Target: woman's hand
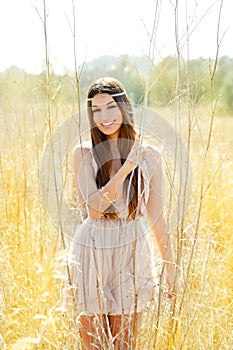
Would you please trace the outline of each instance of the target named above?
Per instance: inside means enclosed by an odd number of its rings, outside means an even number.
[[[166,273],[167,291],[166,289],[165,294],[168,298],[172,298],[174,296],[174,292],[173,291],[175,286],[176,274],[176,268],[174,263],[168,263],[166,267]]]
[[[145,156],[146,150],[142,150],[141,152],[142,145],[141,144],[141,138],[140,140],[141,135],[136,135],[136,137],[132,147],[130,151],[124,164],[124,166],[127,170],[129,174],[134,168],[136,168],[139,164],[139,162],[142,156],[143,158],[144,154]]]

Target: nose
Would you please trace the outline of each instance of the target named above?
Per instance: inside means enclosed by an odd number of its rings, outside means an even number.
[[[104,122],[108,121],[109,117],[109,114],[107,109],[102,109],[101,112],[101,118],[102,122]]]

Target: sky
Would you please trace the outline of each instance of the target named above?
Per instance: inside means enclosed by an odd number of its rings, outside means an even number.
[[[58,73],[74,70],[74,41],[76,46],[76,55],[78,66],[102,55],[115,55],[128,54],[132,56],[151,54],[158,61],[167,56],[176,54],[176,43],[184,58],[215,57],[217,48],[217,32],[220,8],[221,14],[219,28],[219,56],[227,55],[233,58],[233,26],[231,17],[233,12],[233,0],[116,0],[45,0],[46,5],[47,39],[49,51],[49,57],[52,69]],[[1,45],[0,58],[0,72],[14,65],[31,73],[40,73],[45,67],[44,11],[43,6],[43,0],[0,0],[0,41]],[[75,30],[74,27],[74,18],[73,13],[75,13]],[[178,8],[174,7],[178,1]]]

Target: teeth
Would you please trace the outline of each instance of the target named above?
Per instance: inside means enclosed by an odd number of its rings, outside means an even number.
[[[111,121],[108,123],[102,123],[102,125],[107,126],[109,126],[113,124],[114,123],[114,119],[113,121]]]

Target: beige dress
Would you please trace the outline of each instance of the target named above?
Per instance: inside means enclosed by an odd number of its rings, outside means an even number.
[[[104,218],[94,219],[87,217],[77,228],[70,247],[69,264],[71,281],[77,303],[78,311],[88,314],[109,314],[113,315],[126,314],[142,311],[148,302],[154,298],[156,287],[156,269],[153,257],[154,247],[154,242],[146,224],[145,215],[145,206],[147,202],[149,194],[149,176],[146,162],[142,160],[141,170],[144,181],[144,198],[141,204],[141,210],[143,215],[134,220],[127,220],[127,207],[123,201],[122,191],[119,193],[115,201],[115,207],[119,217],[118,219],[112,220]],[[92,162],[95,174],[97,173],[97,166],[92,156]]]

